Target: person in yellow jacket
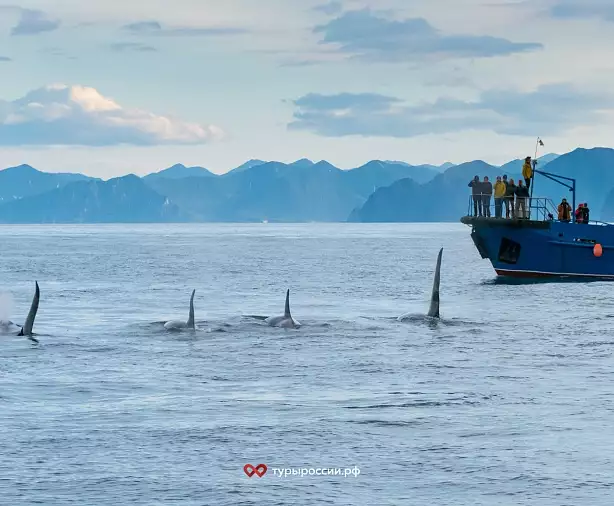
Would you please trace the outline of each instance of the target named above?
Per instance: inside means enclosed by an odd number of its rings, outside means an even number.
[[[525,181],[527,189],[530,189],[531,180],[533,175],[533,170],[531,158],[530,156],[529,156],[525,158],[525,159],[522,170],[522,175]]]
[[[506,191],[506,184],[501,180],[501,176],[497,176],[496,181],[494,185],[495,212],[495,218],[502,218],[502,206]]]

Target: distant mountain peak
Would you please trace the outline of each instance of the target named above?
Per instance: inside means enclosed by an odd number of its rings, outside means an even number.
[[[20,165],[3,169],[3,171],[12,171],[31,172],[42,172],[27,164],[20,164]]]
[[[359,169],[370,168],[382,168],[386,166],[387,165],[397,165],[396,162],[384,162],[380,160],[371,160],[359,167],[357,168]],[[402,165],[409,167],[407,163]]]
[[[250,159],[244,163],[228,172],[234,172],[232,173],[240,172],[251,169],[251,168],[262,165],[269,162],[257,159]]]
[[[409,163],[403,161],[395,160],[385,160],[385,163],[390,164],[400,165],[411,166]]]
[[[290,165],[296,167],[305,168],[309,168],[316,164],[312,161],[306,158],[302,158],[302,159],[296,161],[288,165]]]
[[[434,170],[438,172],[443,172],[449,168],[455,166],[456,164],[450,162],[446,162],[440,165],[427,164],[423,164],[413,165],[403,161],[393,160],[387,160],[383,162],[387,164],[401,165],[409,167],[414,167],[430,169]]]
[[[170,167],[157,172],[146,175],[143,179],[149,180],[158,178],[171,179],[180,179],[190,177],[205,177],[216,176],[207,169],[199,166],[188,167],[180,163],[178,163]]]
[[[314,164],[314,168],[319,167],[331,168],[333,169],[340,170],[340,169],[329,162],[325,160],[321,160]]]

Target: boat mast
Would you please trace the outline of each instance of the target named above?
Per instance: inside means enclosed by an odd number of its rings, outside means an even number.
[[[543,145],[543,143],[539,137],[538,137],[536,141],[535,154],[532,163],[533,175],[531,187],[530,191],[529,206],[529,220],[531,217],[531,207],[534,185],[535,187],[535,180],[534,175],[536,170],[537,160],[537,156],[538,148],[540,144]]]
[[[571,215],[572,223],[576,223],[575,215],[576,203],[576,180],[574,179],[543,171],[536,169],[537,161],[537,154],[538,146],[544,144],[538,136],[536,144],[535,157],[533,160],[533,174],[540,174],[569,189],[572,193],[572,206]],[[533,191],[535,184],[535,178],[533,177],[530,194],[530,202],[532,202]],[[529,217],[530,219],[531,206],[529,203]]]

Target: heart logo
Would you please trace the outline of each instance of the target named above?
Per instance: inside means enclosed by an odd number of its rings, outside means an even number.
[[[243,468],[246,475],[251,478],[255,474],[260,478],[266,474],[268,467],[264,464],[261,463],[256,466],[250,464],[246,464]]]

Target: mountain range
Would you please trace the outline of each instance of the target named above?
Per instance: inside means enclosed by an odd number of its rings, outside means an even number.
[[[201,166],[187,167],[181,164],[141,177],[132,174],[106,181],[79,174],[41,172],[27,165],[0,170],[0,223],[198,222],[344,222],[456,221],[467,212],[469,200],[468,182],[475,175],[494,177],[504,173],[516,179],[520,174],[522,160],[513,160],[499,167],[478,160],[457,165],[411,165],[405,162],[374,160],[352,170],[342,170],[325,161],[316,162],[303,158],[290,164],[252,159],[220,176]],[[561,156],[552,154],[541,157],[537,168],[578,179],[578,201],[589,201],[593,218],[614,219],[614,157],[614,150],[603,148],[579,149]],[[559,201],[565,189],[538,175],[536,193]]]
[[[352,210],[363,203],[378,188],[408,177],[424,184],[438,174],[434,168],[389,162],[373,161],[352,170],[342,170],[325,161],[318,162],[302,159],[290,164],[252,160],[222,175],[215,174],[203,167],[189,167],[179,164],[141,178],[131,175],[104,181],[79,174],[54,174],[41,172],[27,165],[0,170],[0,185],[2,189],[0,205],[0,223],[70,223],[183,221],[250,222],[273,221],[345,221]]]

